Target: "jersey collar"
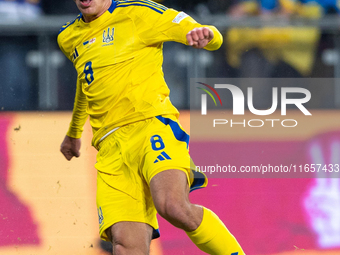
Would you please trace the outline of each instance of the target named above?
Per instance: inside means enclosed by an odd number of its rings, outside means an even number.
[[[111,6],[110,6],[108,10],[112,15],[112,13],[115,9],[117,4],[116,1],[112,0]]]

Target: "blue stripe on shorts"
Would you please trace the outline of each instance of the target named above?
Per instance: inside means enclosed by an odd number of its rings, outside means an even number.
[[[189,143],[190,136],[183,130],[181,128],[178,123],[168,118],[165,118],[161,116],[157,116],[155,117],[163,123],[163,124],[168,125],[170,126],[176,139],[179,141],[186,142],[188,149]]]

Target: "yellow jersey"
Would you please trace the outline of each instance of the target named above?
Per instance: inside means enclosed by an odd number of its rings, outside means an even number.
[[[93,133],[92,145],[97,148],[100,141],[107,133],[116,128],[130,123],[146,119],[157,115],[172,114],[178,115],[178,111],[171,103],[169,97],[169,90],[165,82],[162,67],[163,57],[162,52],[163,42],[172,41],[187,44],[186,35],[192,28],[203,27],[185,13],[173,10],[149,0],[143,0],[137,1],[127,0],[125,1],[114,1],[106,12],[96,19],[88,23],[84,22],[81,14],[73,21],[68,23],[62,27],[58,36],[58,44],[63,53],[72,61],[77,73],[77,88],[72,118],[67,135],[74,138],[80,138],[87,118],[89,115]],[[211,50],[216,50],[222,45],[222,36],[214,26],[208,26],[214,33],[214,37],[204,49]]]

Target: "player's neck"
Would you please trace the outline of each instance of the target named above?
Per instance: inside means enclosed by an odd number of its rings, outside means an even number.
[[[102,6],[102,7],[98,13],[93,14],[92,12],[91,14],[84,12],[82,14],[82,18],[85,23],[89,23],[98,18],[102,15],[109,9],[111,5],[113,0],[109,0],[111,1],[106,1],[105,5]]]

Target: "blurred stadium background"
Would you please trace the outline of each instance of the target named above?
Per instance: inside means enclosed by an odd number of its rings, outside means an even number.
[[[90,146],[91,130],[87,123],[82,142],[81,157],[68,163],[58,151],[69,123],[75,91],[76,74],[71,63],[59,51],[56,40],[59,29],[65,23],[74,19],[78,12],[73,0],[0,0],[0,254],[44,254],[70,255],[83,254],[109,254],[110,245],[99,241],[95,196],[96,172],[94,166],[96,151]],[[340,19],[339,2],[335,0],[248,0],[244,1],[208,0],[162,0],[162,4],[188,13],[201,23],[214,25],[224,34],[224,43],[220,50],[213,52],[200,51],[175,43],[164,43],[164,73],[171,91],[171,99],[181,112],[181,121],[186,130],[190,131],[189,102],[189,90],[190,78],[218,77],[235,78],[259,77],[264,78],[340,78]],[[192,193],[191,199],[215,211],[239,240],[248,255],[290,254],[327,255],[340,254],[340,178],[330,179],[211,179],[208,189]],[[311,144],[316,144],[324,157],[339,160],[340,132],[340,79],[335,79],[334,86],[314,86],[310,88],[313,99],[313,122],[302,127],[303,133],[281,133],[279,137],[270,136],[266,131],[254,133],[245,131],[225,138],[219,144],[226,154],[234,155],[244,148],[266,143],[279,163],[287,157],[308,158]],[[152,243],[152,255],[202,254],[183,233],[160,218],[161,238]],[[212,138],[215,142],[219,137],[202,136],[202,143]],[[281,158],[274,153],[279,146],[283,151]],[[259,98],[253,100],[266,103],[267,97]],[[247,156],[239,160],[247,161]]]

